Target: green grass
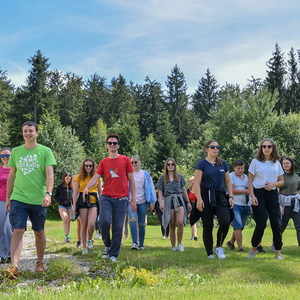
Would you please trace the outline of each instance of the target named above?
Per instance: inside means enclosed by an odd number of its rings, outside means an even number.
[[[16,296],[21,299],[33,298],[54,299],[66,299],[72,297],[105,297],[109,299],[207,299],[298,299],[300,287],[300,258],[296,238],[296,231],[292,228],[288,228],[283,235],[283,245],[282,253],[285,259],[281,261],[274,259],[275,254],[269,250],[272,241],[271,228],[267,227],[263,240],[263,245],[267,253],[258,255],[252,260],[247,259],[253,228],[246,228],[243,232],[245,253],[240,253],[236,250],[231,251],[225,248],[226,260],[208,260],[201,237],[203,228],[198,228],[198,241],[192,241],[190,227],[185,227],[183,242],[185,253],[171,251],[170,239],[165,240],[161,238],[160,226],[146,226],[145,250],[134,251],[130,250],[131,240],[124,239],[117,265],[113,265],[102,260],[101,253],[104,247],[102,240],[97,240],[94,244],[94,249],[90,251],[86,258],[82,258],[81,251],[76,249],[76,222],[72,223],[70,236],[71,244],[63,244],[64,237],[61,221],[46,221],[47,252],[61,254],[61,258],[51,260],[47,267],[46,274],[39,277],[35,274],[24,272],[16,282],[4,282],[0,285],[1,299],[6,299]],[[87,277],[75,264],[64,257],[65,253],[79,259],[84,264],[90,264],[90,272]],[[22,280],[38,278],[38,281],[26,286],[22,286]],[[47,287],[53,280],[59,288]],[[232,234],[232,229],[229,230],[226,242]],[[107,278],[102,278],[101,274],[112,275]],[[214,229],[214,238],[217,236]]]

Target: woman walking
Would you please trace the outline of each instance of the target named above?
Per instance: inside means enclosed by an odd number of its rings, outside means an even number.
[[[231,220],[230,217],[230,210],[234,206],[232,186],[229,174],[229,167],[226,161],[218,157],[220,147],[216,140],[211,140],[206,143],[205,148],[207,155],[205,159],[199,161],[195,169],[194,184],[197,201],[196,207],[202,213],[200,214],[203,224],[203,239],[208,258],[214,258],[213,252],[214,252],[220,260],[226,258],[222,245],[228,232]],[[219,227],[217,234],[217,243],[213,251],[213,238],[212,234],[213,230],[213,216],[216,215],[218,219]],[[224,184],[224,179],[228,191],[229,199],[227,199]]]
[[[187,188],[187,192],[189,199],[191,203],[192,209],[190,215],[192,215],[193,211],[195,211],[197,209],[196,206],[196,196],[194,188],[194,176],[191,176],[189,179],[189,187]],[[191,227],[191,233],[192,235],[191,240],[195,240],[196,241],[198,240],[197,233],[197,222],[192,226]]]
[[[273,240],[276,252],[275,259],[283,259],[281,252],[282,242],[281,219],[280,206],[277,188],[281,187],[284,183],[283,176],[284,172],[278,160],[280,159],[274,142],[270,138],[266,138],[261,143],[257,154],[251,163],[249,168],[248,183],[249,192],[251,197],[252,203],[253,216],[256,220],[256,226],[251,240],[252,248],[249,252],[248,259],[256,257],[256,249],[263,236],[267,220],[267,211],[269,216],[271,226],[273,234]]]

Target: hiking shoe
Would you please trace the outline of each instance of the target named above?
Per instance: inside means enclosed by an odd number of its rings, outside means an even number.
[[[66,237],[64,241],[64,243],[70,243],[70,241],[69,237]]]
[[[242,248],[240,249],[239,250],[240,253],[244,253],[246,251]]]
[[[144,250],[145,248],[145,246],[139,246],[139,249]]]
[[[276,252],[275,246],[271,246],[270,248],[272,252]]]
[[[212,254],[208,256],[208,259],[214,259],[215,258],[213,254]]]
[[[110,262],[117,263],[117,258],[113,256],[110,257]]]
[[[13,266],[12,267],[8,267],[3,269],[1,273],[1,274],[4,278],[11,279],[17,279],[18,277],[18,271],[17,267]]]
[[[257,251],[255,251],[251,249],[248,254],[247,258],[250,259],[255,258],[256,254]]]
[[[284,258],[281,254],[280,252],[279,254],[275,256],[275,259],[279,259],[283,260]]]
[[[87,245],[88,243],[87,247],[88,249],[92,249],[93,247],[93,241],[91,240],[87,240]]]
[[[177,250],[175,246],[171,248],[172,251],[176,251]]]
[[[109,257],[108,253],[109,255],[110,248],[109,247],[105,247],[102,253],[102,259],[106,259]]]
[[[82,245],[81,241],[77,241],[77,246],[75,247],[80,248]]]
[[[232,244],[229,240],[226,244],[227,246],[230,250],[234,250],[235,247],[234,244]]]
[[[221,247],[215,247],[214,249],[214,253],[216,254],[219,259],[225,259],[226,257],[224,253],[225,250]]]
[[[258,246],[256,250],[257,253],[265,253],[265,251],[262,246]]]
[[[35,272],[39,273],[44,272],[45,272],[45,270],[44,266],[42,262],[37,262],[36,265]]]
[[[196,236],[192,237],[191,240],[193,240],[197,241],[198,239],[198,237]]]
[[[83,248],[82,255],[84,255],[88,254],[88,249],[86,247],[84,250]]]
[[[132,250],[139,250],[139,247],[137,243],[133,243],[131,249]]]
[[[177,249],[178,251],[183,252],[184,252],[184,248],[182,244],[178,244]]]

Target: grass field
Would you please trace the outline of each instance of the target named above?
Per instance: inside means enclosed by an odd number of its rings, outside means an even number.
[[[63,299],[79,297],[104,297],[108,299],[249,299],[299,299],[300,283],[300,259],[299,255],[300,247],[297,246],[296,233],[293,228],[288,228],[283,235],[283,245],[282,253],[285,260],[274,260],[275,254],[269,250],[272,240],[270,227],[266,229],[263,241],[266,254],[258,253],[255,259],[247,260],[247,253],[250,249],[250,240],[254,228],[246,228],[243,232],[245,253],[240,253],[236,250],[230,251],[225,247],[226,260],[207,259],[202,239],[202,228],[198,228],[198,241],[191,241],[191,231],[189,226],[185,228],[183,243],[186,252],[171,251],[170,240],[161,238],[160,226],[146,226],[145,250],[134,251],[130,250],[131,240],[124,239],[117,265],[108,263],[101,259],[101,253],[104,247],[102,240],[97,240],[86,258],[82,258],[81,250],[76,249],[76,223],[72,223],[70,238],[72,242],[67,245],[63,244],[64,237],[61,221],[46,221],[47,252],[56,253],[61,253],[62,259],[52,259],[47,268],[46,274],[40,275],[25,272],[16,282],[3,282],[0,287],[1,299],[8,299],[15,296],[21,299]],[[74,263],[63,257],[66,254],[70,254],[79,260],[83,259],[91,265],[92,272],[87,276],[79,272]],[[31,284],[22,287],[22,281],[39,278]],[[112,276],[107,279],[102,279],[100,272],[109,272]],[[49,283],[55,281],[59,288],[48,287]],[[233,233],[231,228],[227,239]]]

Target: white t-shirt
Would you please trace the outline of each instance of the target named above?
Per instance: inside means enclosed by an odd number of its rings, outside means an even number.
[[[249,168],[249,172],[254,175],[254,179],[253,184],[254,188],[258,189],[263,188],[267,183],[272,182],[277,182],[279,176],[284,174],[282,167],[278,161],[274,163],[270,161],[261,162],[255,158],[252,161]],[[275,187],[272,189],[274,190],[277,188]]]
[[[145,187],[145,172],[142,170],[138,171],[140,172],[133,172],[134,176],[135,183],[136,189],[136,203],[139,204],[146,202]]]
[[[236,176],[235,172],[231,172],[230,174],[230,178],[233,185],[234,185],[234,189],[241,190],[247,189],[248,185],[248,179],[247,175],[244,174],[244,179],[240,178],[241,177]],[[246,195],[245,193],[243,194],[233,194],[234,202],[235,205],[246,206]]]

